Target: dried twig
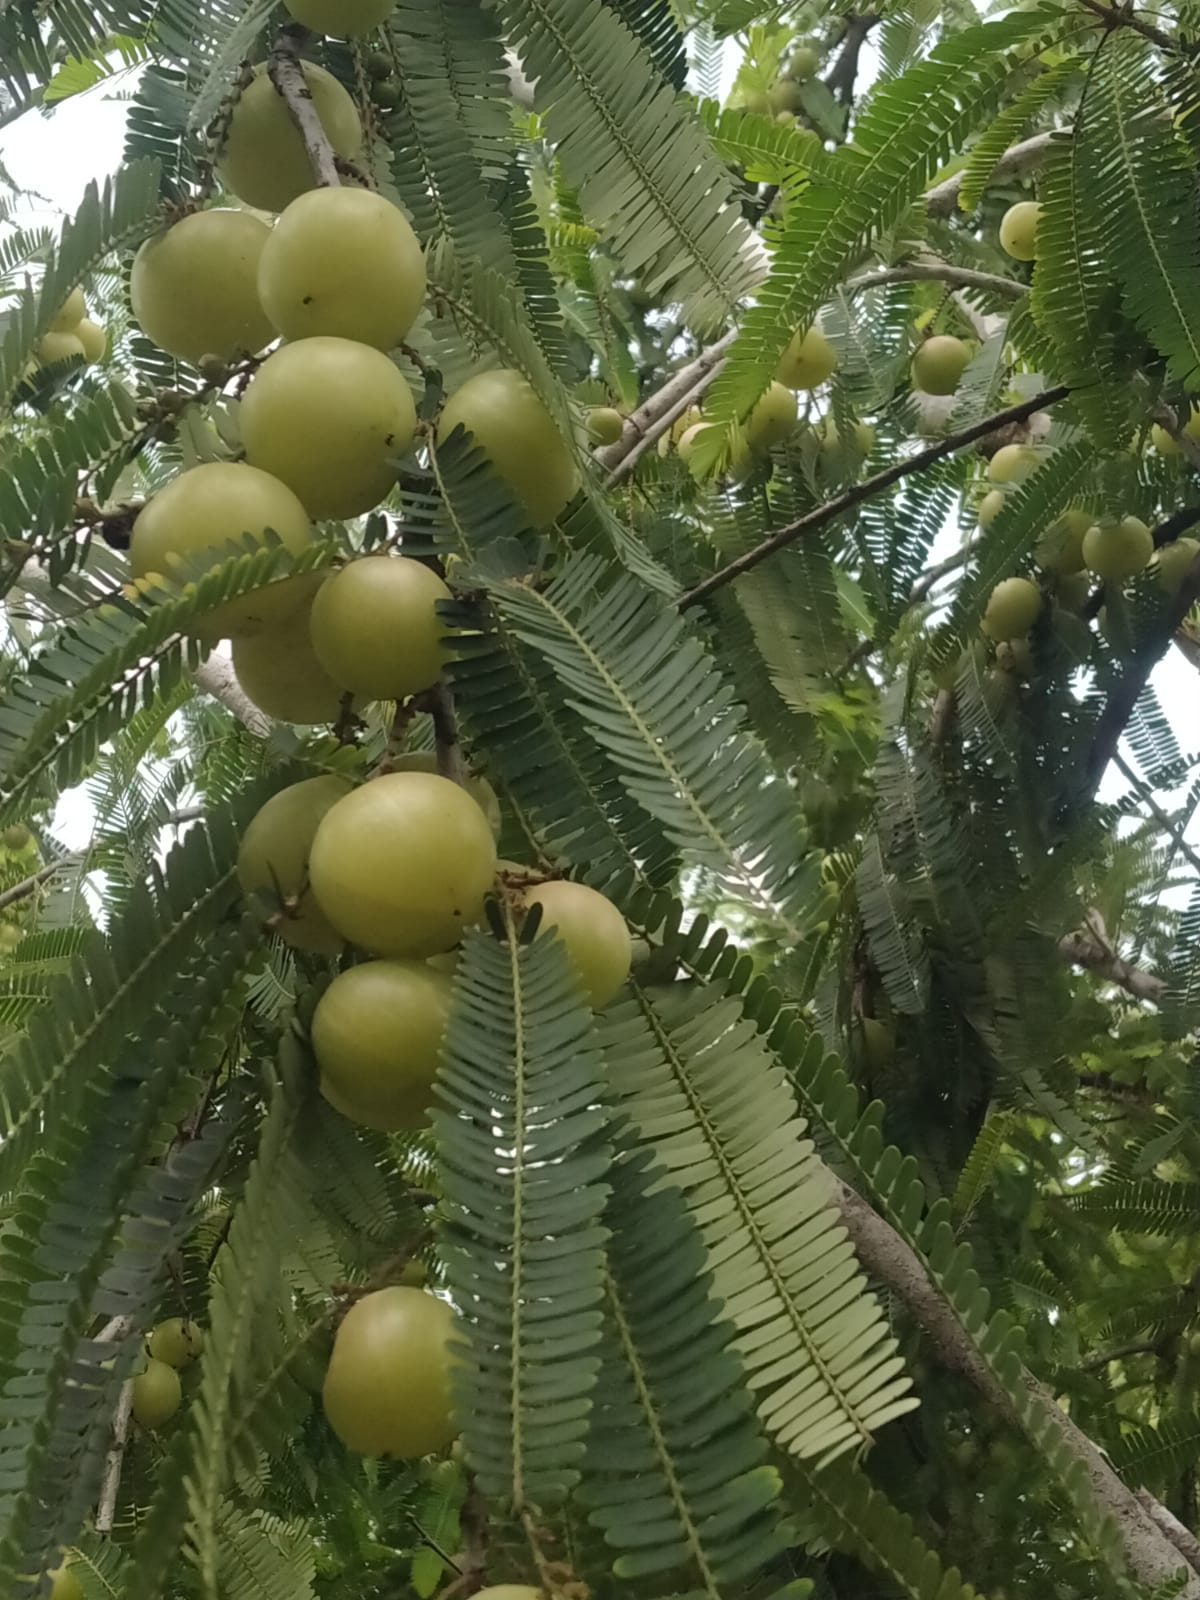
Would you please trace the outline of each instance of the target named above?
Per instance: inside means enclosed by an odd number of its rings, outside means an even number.
[[[95,1530],[101,1534],[111,1534],[114,1524],[124,1459],[132,1417],[133,1379],[128,1379],[122,1386],[113,1417],[110,1447],[105,1458],[100,1495],[95,1518]]]

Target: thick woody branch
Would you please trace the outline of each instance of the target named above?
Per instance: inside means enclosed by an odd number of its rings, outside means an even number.
[[[268,60],[268,74],[301,135],[318,186],[338,186],[340,182],[334,151],[317,112],[301,65],[300,46],[309,35],[308,30],[297,24],[289,24],[279,29]]]
[[[993,170],[992,179],[997,180],[1023,175],[1040,165],[1056,140],[1061,140],[1070,136],[1064,133],[1044,132],[1016,144],[1002,154]],[[953,214],[957,207],[963,176],[960,171],[929,190],[925,194],[926,210],[930,216],[945,217]]]
[[[1159,1503],[1146,1489],[1138,1489],[1135,1496],[1154,1523],[1165,1535],[1195,1571],[1200,1572],[1200,1540],[1166,1507]]]
[[[1061,384],[1015,406],[1009,407],[879,472],[772,533],[767,538],[681,595],[676,602],[680,610],[689,609],[784,547],[830,523],[901,480],[958,451],[1006,424],[1021,421],[1066,397],[1070,390]]]
[[[254,738],[267,738],[273,725],[271,719],[252,702],[238,683],[231,660],[226,656],[214,654],[193,670],[192,677],[197,687],[225,706]]]
[[[863,1267],[902,1301],[925,1333],[942,1364],[966,1378],[1011,1423],[1025,1429],[1016,1407],[977,1351],[948,1302],[932,1282],[919,1258],[894,1229],[848,1186],[835,1179],[835,1199]],[[1148,1588],[1176,1581],[1182,1570],[1187,1575],[1179,1593],[1187,1600],[1200,1600],[1200,1573],[1186,1568],[1180,1551],[1134,1493],[1121,1480],[1103,1453],[1063,1411],[1048,1391],[1029,1372],[1022,1372],[1021,1385],[1038,1413],[1052,1424],[1063,1444],[1084,1467],[1097,1503],[1117,1525],[1131,1575]]]
[[[1085,931],[1079,930],[1060,938],[1057,946],[1060,957],[1068,963],[1091,971],[1123,988],[1138,1000],[1159,1001],[1167,986],[1163,979],[1124,960],[1104,941]]]

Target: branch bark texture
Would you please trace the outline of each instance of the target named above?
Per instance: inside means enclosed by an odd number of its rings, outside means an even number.
[[[319,186],[338,186],[340,182],[334,151],[318,115],[301,65],[300,46],[308,36],[308,30],[298,25],[285,25],[277,35],[268,60],[268,74],[301,135],[311,165]]]
[[[238,683],[231,660],[226,656],[214,654],[193,670],[192,677],[197,687],[224,705],[254,738],[267,738],[273,725],[271,719],[252,702]]]

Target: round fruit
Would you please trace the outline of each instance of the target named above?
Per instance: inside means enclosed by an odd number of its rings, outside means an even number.
[[[781,356],[775,375],[778,381],[792,390],[813,390],[828,380],[838,365],[836,352],[818,328],[814,327],[795,333]]]
[[[36,349],[36,359],[41,366],[48,366],[75,358],[86,358],[86,351],[82,341],[75,332],[58,332],[48,332],[39,342]]]
[[[245,830],[238,855],[237,868],[239,881],[246,894],[262,893],[298,901],[292,913],[281,918],[277,931],[286,943],[301,949],[328,954],[340,953],[343,941],[321,911],[309,886],[309,855],[319,824],[329,810],[351,792],[351,785],[342,777],[324,775],[296,783],[278,792],[261,807]]]
[[[859,1040],[864,1060],[871,1068],[880,1069],[890,1064],[895,1054],[895,1031],[887,1024],[875,1018],[860,1015],[858,1019]]]
[[[451,599],[450,589],[430,567],[408,558],[373,555],[349,563],[319,590],[312,611],[312,648],[330,678],[364,700],[401,700],[428,688],[437,681],[445,659],[442,639],[448,627],[437,614],[437,602]]]
[[[616,408],[606,407],[597,407],[589,410],[586,420],[586,427],[589,438],[598,445],[603,446],[617,443],[623,434],[624,420]]]
[[[982,528],[987,528],[995,521],[1005,504],[1005,495],[1001,489],[993,489],[986,494],[980,502],[977,511],[977,523]]]
[[[285,9],[300,23],[318,33],[348,37],[363,35],[380,25],[393,9],[394,0],[285,0]]]
[[[86,360],[91,364],[99,363],[104,357],[107,347],[107,334],[103,327],[91,319],[83,318],[73,331],[75,336],[82,344]]]
[[[679,456],[685,463],[689,462],[698,439],[707,427],[712,425],[701,422],[693,425],[687,429],[678,442],[677,451]]]
[[[1176,440],[1165,428],[1158,424],[1154,424],[1151,429],[1152,442],[1159,453],[1165,456],[1174,456],[1180,454],[1180,448]],[[1187,421],[1183,424],[1181,432],[1193,441],[1200,442],[1200,411],[1192,407]]]
[[[166,1362],[151,1358],[144,1371],[133,1379],[132,1400],[133,1417],[141,1427],[150,1430],[159,1428],[176,1414],[182,1402],[182,1392],[178,1371]]]
[[[49,1570],[48,1575],[52,1581],[48,1600],[84,1600],[83,1589],[65,1563],[57,1568]]]
[[[154,1359],[176,1369],[183,1368],[202,1353],[204,1346],[203,1331],[196,1322],[175,1316],[160,1323],[152,1331],[147,1342],[148,1353]]]
[[[1042,593],[1036,584],[1027,578],[1013,577],[1002,581],[994,587],[989,597],[981,625],[983,632],[995,640],[1011,640],[1023,637],[1036,621],[1042,606]]]
[[[502,823],[502,816],[499,801],[491,784],[482,776],[469,777],[464,787],[482,810],[494,834],[499,835]],[[438,768],[436,751],[413,751],[394,759],[390,765],[390,769],[397,772],[415,772],[438,773]],[[457,956],[429,958],[434,962],[449,961],[448,970],[452,970],[457,961]]]
[[[580,484],[576,464],[555,423],[523,376],[516,371],[501,369],[480,373],[463,384],[449,399],[442,412],[437,431],[438,442],[443,442],[459,424],[467,429],[537,528],[552,522],[573,498]]]
[[[408,1262],[401,1270],[398,1276],[398,1282],[403,1286],[419,1288],[425,1285],[428,1279],[428,1271],[424,1263],[417,1258]]]
[[[193,213],[143,244],[134,259],[130,282],[130,297],[134,315],[147,337],[168,352],[197,365],[206,354],[226,360],[259,350],[274,338],[274,329],[260,301],[257,286],[258,264],[271,233],[267,223],[245,211],[217,209]]]
[[[1189,575],[1200,553],[1200,541],[1190,537],[1182,537],[1164,546],[1158,551],[1155,564],[1160,585],[1169,594],[1176,595]]]
[[[955,393],[963,372],[971,359],[969,348],[963,341],[951,335],[935,335],[918,346],[911,360],[911,377],[914,388],[931,395],[946,396]]]
[[[1082,547],[1084,561],[1089,570],[1108,581],[1120,581],[1142,570],[1154,555],[1153,537],[1146,524],[1133,515],[1119,519],[1106,519],[1092,526],[1084,536]]]
[[[381,955],[422,957],[449,950],[460,941],[463,930],[481,918],[484,899],[492,886],[496,860],[495,840],[486,818],[466,790],[439,775],[405,771],[375,778],[336,803],[322,820],[312,844],[310,867],[313,892],[328,920],[350,941]]]
[[[152,573],[169,574],[180,559],[193,561],[209,555],[215,567],[230,557],[229,542],[241,543],[246,535],[261,543],[270,529],[292,554],[298,554],[310,544],[313,532],[302,504],[284,484],[255,466],[233,463],[203,463],[183,473],[156,494],[142,507],[133,526],[129,554],[133,576],[140,579]],[[281,620],[296,610],[312,582],[306,575],[277,583],[227,601],[208,613],[194,630],[203,638],[217,638],[239,632],[250,632]]]
[[[50,323],[50,332],[74,332],[86,313],[87,308],[82,289],[77,287],[71,291]]]
[[[1001,221],[999,229],[999,238],[1001,246],[1012,258],[1027,263],[1035,259],[1038,226],[1041,208],[1038,203],[1025,201],[1015,204],[1008,209]]]
[[[840,431],[835,420],[831,416],[826,422],[821,434],[821,450],[831,457],[848,456],[861,459],[869,455],[876,445],[876,431],[867,423],[856,422],[845,435]]]
[[[326,671],[315,653],[311,636],[312,607],[302,606],[287,620],[252,637],[234,639],[231,652],[236,678],[252,703],[273,719],[299,724],[335,723],[340,713],[344,689]]]
[[[538,936],[553,929],[563,943],[590,1005],[595,1009],[603,1008],[618,992],[628,976],[631,963],[631,941],[627,925],[617,908],[603,895],[583,884],[569,881],[550,881],[526,890],[522,900],[526,909],[536,905],[543,907]]]
[[[797,417],[797,403],[795,393],[780,382],[773,382],[753,408],[745,424],[745,438],[752,451],[762,453],[787,439],[794,429]]]
[[[31,843],[32,835],[27,827],[22,824],[12,824],[5,828],[0,835],[0,841],[6,850],[16,852],[23,851]]]
[[[242,433],[248,461],[275,476],[298,496],[313,518],[351,518],[373,509],[393,488],[397,477],[392,463],[409,451],[417,423],[413,396],[402,373],[384,354],[364,344],[320,335],[285,346],[271,355],[251,380],[241,404]]]
[[[451,978],[420,961],[379,960],[367,962],[342,972],[323,993],[312,1019],[312,1044],[321,1073],[322,1093],[332,1089],[331,1102],[360,1123],[383,1131],[413,1130],[425,1126],[449,1011]]]
[[[263,309],[277,330],[290,341],[326,334],[359,341],[386,352],[396,347],[414,323],[422,307],[427,282],[421,246],[402,211],[381,196],[362,189],[345,187],[315,189],[295,199],[278,219],[263,250],[258,269],[257,286]]]
[[[1069,508],[1059,516],[1042,537],[1035,549],[1035,558],[1044,570],[1061,575],[1077,573],[1083,569],[1083,540],[1093,520],[1090,513],[1080,508]]]
[[[334,1432],[346,1447],[364,1455],[389,1455],[410,1460],[445,1448],[455,1435],[449,1392],[450,1341],[455,1320],[450,1305],[422,1289],[394,1286],[363,1296],[351,1307],[338,1329],[323,1387],[323,1409]]]
[[[264,65],[259,65],[234,107],[217,169],[224,187],[248,205],[267,211],[283,211],[295,198],[316,185],[304,142],[282,98],[278,95]],[[331,74],[311,62],[301,63],[316,113],[337,156],[352,160],[362,148],[362,126],[351,96]]]
[[[1000,484],[1020,482],[1032,472],[1038,461],[1037,453],[1028,447],[1017,444],[1001,446],[991,457],[988,466],[988,477],[993,483]]]
[[[821,55],[812,45],[801,44],[793,50],[788,60],[788,71],[791,77],[804,82],[815,74],[821,63]]]
[[[658,439],[656,448],[659,456],[665,458],[669,454],[671,446],[680,444],[684,436],[703,421],[703,415],[699,406],[689,406]]]
[[[778,79],[768,92],[768,107],[777,117],[782,113],[794,117],[803,107],[803,93],[799,82],[787,77]]]
[[[0,924],[0,954],[11,954],[18,947],[22,940],[21,930],[17,925],[3,920]]]

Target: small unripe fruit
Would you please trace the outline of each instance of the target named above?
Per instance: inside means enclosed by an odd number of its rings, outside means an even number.
[[[36,347],[36,359],[41,366],[49,366],[75,358],[86,359],[86,352],[83,342],[74,331],[68,332],[55,331],[45,334]]]
[[[312,610],[312,647],[330,678],[363,700],[403,700],[430,687],[439,677],[445,658],[442,640],[446,627],[437,614],[437,602],[450,600],[451,592],[433,569],[406,557],[369,556],[350,563],[320,589]]]
[[[130,297],[134,315],[146,336],[163,349],[196,365],[207,355],[227,362],[240,354],[255,353],[274,338],[274,330],[260,300],[256,281],[260,260],[271,231],[259,217],[234,209],[213,209],[186,216],[164,232],[147,240],[138,251],[131,270]]]
[[[982,528],[987,528],[994,522],[1004,507],[1006,497],[1001,489],[992,489],[981,500],[977,509],[977,523]]]
[[[48,1600],[84,1600],[83,1590],[77,1578],[73,1575],[66,1563],[48,1572],[51,1582]]]
[[[777,117],[781,112],[793,116],[803,108],[803,94],[799,82],[787,77],[778,79],[768,92],[768,107]]]
[[[468,380],[448,399],[438,423],[437,440],[442,444],[459,424],[466,428],[536,528],[554,521],[574,496],[579,486],[578,472],[572,455],[550,415],[530,385],[519,372],[501,369],[483,372]]]
[[[995,640],[1011,640],[1020,638],[1027,634],[1039,615],[1042,607],[1042,593],[1036,584],[1025,578],[1014,577],[1001,581],[991,592],[981,625],[983,632]]]
[[[813,390],[828,380],[838,365],[836,352],[818,328],[812,327],[805,331],[795,333],[781,356],[775,375],[778,382],[793,390]]]
[[[394,0],[285,0],[285,8],[295,20],[318,33],[343,37],[361,36],[376,28],[392,13]]]
[[[970,360],[970,350],[962,340],[950,335],[935,335],[918,346],[912,358],[911,375],[914,388],[931,395],[944,396],[954,393],[964,371]]]
[[[538,937],[552,929],[560,937],[591,1007],[601,1009],[617,994],[629,973],[631,962],[631,942],[627,925],[617,908],[603,895],[583,884],[556,880],[527,889],[522,899],[526,909],[538,904],[543,909]]]
[[[348,518],[371,511],[395,486],[395,462],[411,448],[416,425],[416,404],[403,374],[383,353],[367,345],[341,338],[316,336],[283,346],[269,357],[250,382],[240,407],[242,431],[248,462],[272,474],[294,492],[313,518]]]
[[[1042,537],[1035,549],[1035,558],[1044,570],[1061,575],[1077,574],[1083,567],[1083,540],[1093,520],[1091,514],[1080,508],[1067,508]]]
[[[995,484],[1019,483],[1032,472],[1038,461],[1037,453],[1029,447],[1017,444],[1001,446],[991,457],[988,466],[988,477]]]
[[[773,382],[754,407],[745,424],[746,441],[752,451],[761,454],[787,439],[794,429],[797,417],[797,401],[793,391],[779,382]]]
[[[77,287],[71,291],[50,323],[50,332],[74,332],[86,313],[87,307],[82,289]]]
[[[152,1330],[147,1342],[147,1349],[150,1356],[155,1359],[177,1369],[183,1368],[203,1352],[204,1344],[203,1330],[193,1321],[175,1316],[160,1323]]]
[[[809,44],[801,44],[794,49],[788,59],[788,71],[791,77],[799,81],[804,81],[814,76],[821,63],[821,53]]]
[[[366,1294],[349,1309],[338,1330],[323,1387],[323,1406],[331,1428],[345,1446],[359,1454],[413,1459],[445,1448],[455,1435],[449,1396],[450,1340],[455,1320],[450,1305],[424,1290],[397,1286]]]
[[[24,850],[31,842],[32,836],[28,828],[21,824],[12,824],[5,828],[0,836],[0,841],[6,850],[17,852]]]
[[[279,896],[296,902],[291,914],[282,917],[277,928],[280,938],[294,947],[325,954],[337,954],[344,942],[318,906],[309,884],[309,857],[318,826],[329,810],[352,790],[347,780],[330,774],[304,780],[279,791],[259,809],[243,835],[237,861],[238,879],[245,893]]]
[[[864,1061],[871,1068],[880,1069],[890,1065],[895,1053],[895,1035],[891,1026],[875,1018],[862,1016],[857,1019],[858,1042]]]
[[[1200,541],[1191,537],[1182,537],[1162,547],[1157,553],[1155,564],[1160,585],[1169,594],[1174,595],[1180,590],[1200,555]]]
[[[263,64],[255,68],[253,78],[236,103],[217,168],[224,187],[250,206],[267,211],[282,211],[294,198],[315,187],[315,180],[304,142],[282,98],[277,93]],[[339,81],[321,67],[306,61],[300,64],[318,117],[337,156],[353,160],[362,148],[362,126],[353,101]]]
[[[1014,259],[1024,262],[1034,261],[1037,251],[1037,234],[1041,208],[1037,202],[1019,202],[1008,209],[1000,223],[999,236],[1001,247]]]
[[[703,421],[703,416],[699,406],[691,406],[672,423],[669,429],[660,436],[657,443],[657,452],[660,457],[666,458],[672,445],[680,445],[684,436],[691,431]]]
[[[586,420],[586,427],[589,438],[596,444],[602,446],[614,444],[621,438],[624,424],[622,416],[614,407],[596,407],[589,410]]]
[[[75,336],[83,346],[85,357],[89,364],[95,364],[103,360],[107,347],[107,335],[103,327],[91,319],[83,318],[73,331]]]
[[[132,1397],[132,1414],[138,1424],[148,1430],[154,1430],[162,1426],[176,1414],[182,1402],[182,1391],[178,1373],[175,1368],[162,1361],[151,1358],[144,1372],[133,1378]]]
[[[1162,456],[1176,456],[1181,453],[1179,445],[1165,427],[1155,423],[1151,429],[1151,439],[1154,446]],[[1183,424],[1181,430],[1182,434],[1194,442],[1200,442],[1200,410],[1192,408],[1187,419]]]
[[[382,196],[362,189],[344,186],[312,190],[293,201],[278,219],[261,254],[256,281],[263,308],[276,329],[290,341],[327,334],[364,343],[386,352],[397,347],[421,311],[427,283],[422,249],[405,215]]]
[[[1083,539],[1082,551],[1085,564],[1090,570],[1108,581],[1119,581],[1132,576],[1144,568],[1154,554],[1153,538],[1146,524],[1133,515],[1119,519],[1106,519],[1090,528]]]

